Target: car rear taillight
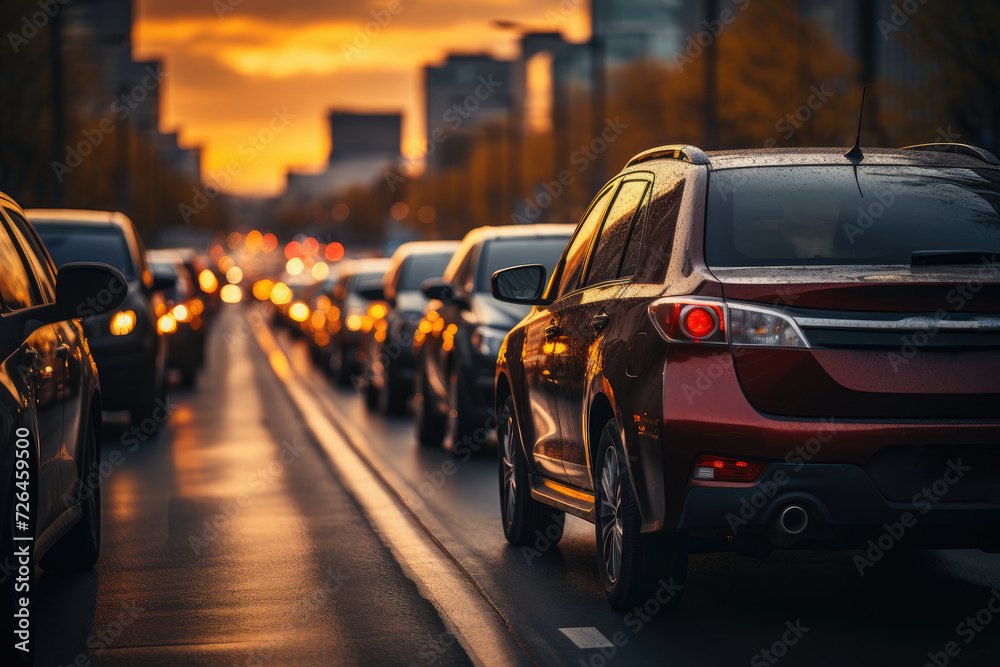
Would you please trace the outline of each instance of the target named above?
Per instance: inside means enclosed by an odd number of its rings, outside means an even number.
[[[660,335],[666,340],[680,342],[697,342],[726,343],[724,302],[717,302],[698,300],[689,300],[668,298],[653,302],[649,307],[649,314]]]
[[[693,481],[753,482],[763,469],[764,464],[758,461],[706,455],[702,455],[696,459],[692,476]]]
[[[662,337],[669,342],[724,344],[729,343],[735,346],[748,346],[794,348],[806,348],[810,347],[805,335],[792,317],[778,310],[741,302],[726,302],[720,299],[677,297],[668,297],[651,302],[648,309],[649,316]]]

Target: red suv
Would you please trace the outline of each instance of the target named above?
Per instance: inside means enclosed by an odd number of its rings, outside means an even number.
[[[642,600],[662,578],[681,585],[689,553],[729,550],[765,555],[775,548],[832,548],[913,546],[1000,549],[1000,245],[1000,161],[980,148],[951,144],[868,150],[859,156],[828,148],[705,152],[690,146],[666,146],[639,154],[598,194],[550,278],[539,265],[508,268],[492,275],[495,297],[535,308],[507,337],[499,353],[496,377],[501,507],[505,536],[515,546],[535,541],[536,531],[559,532],[566,511],[596,524],[600,577],[609,603],[625,609]]]

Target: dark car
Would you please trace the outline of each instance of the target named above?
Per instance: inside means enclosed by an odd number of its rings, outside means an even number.
[[[329,359],[329,367],[332,377],[339,385],[348,386],[359,382],[367,352],[362,345],[365,334],[372,330],[375,319],[369,309],[373,304],[358,292],[363,283],[381,279],[389,265],[389,258],[365,258],[340,261],[338,278],[328,296],[330,300],[326,320],[330,337],[325,357]]]
[[[115,311],[87,320],[84,325],[93,354],[101,371],[104,409],[110,411],[130,411],[133,424],[145,423],[158,428],[162,420],[150,419],[166,397],[168,377],[167,343],[157,330],[157,307],[163,308],[163,295],[154,288],[152,273],[146,258],[146,249],[139,234],[127,216],[117,212],[36,209],[26,212],[48,249],[57,266],[72,262],[101,262],[118,268],[128,280],[128,291],[120,307]]]
[[[374,321],[372,329],[367,335],[367,356],[361,374],[361,387],[369,408],[387,414],[398,414],[404,412],[413,393],[414,375],[413,338],[429,300],[421,290],[421,286],[427,279],[440,278],[459,245],[458,241],[423,241],[402,244],[392,255],[389,266],[381,280],[361,284],[360,293],[369,300],[385,302],[386,313]]]
[[[477,429],[492,430],[494,422],[492,415],[494,379],[498,351],[506,333],[528,313],[528,307],[496,301],[490,293],[490,277],[498,269],[533,262],[551,268],[555,266],[573,230],[573,225],[539,224],[479,228],[466,235],[441,279],[425,283],[425,292],[432,299],[413,339],[417,359],[416,418],[418,442],[426,446],[440,446],[448,435],[446,444],[453,448],[475,434]]]
[[[100,519],[99,488],[91,482],[98,473],[102,412],[102,398],[97,369],[89,350],[80,318],[116,308],[126,294],[125,279],[118,270],[99,264],[68,264],[57,272],[41,241],[17,204],[0,192],[0,255],[3,259],[0,274],[0,430],[0,496],[3,508],[0,561],[5,571],[2,599],[6,614],[15,599],[14,581],[30,579],[36,562],[48,572],[77,572],[92,569],[100,550]]]
[[[154,285],[164,295],[164,305],[158,315],[158,330],[167,337],[170,367],[180,372],[182,386],[189,387],[195,383],[197,372],[204,362],[205,326],[205,305],[194,282],[194,277],[178,251],[170,249],[148,251],[148,257],[154,278]]]
[[[631,608],[661,579],[682,585],[689,553],[729,550],[765,555],[775,548],[858,548],[871,540],[932,548],[1000,548],[1000,188],[1000,164],[992,154],[968,146],[936,145],[897,150],[867,149],[860,158],[834,149],[783,149],[705,153],[694,147],[668,146],[638,155],[600,191],[549,281],[542,267],[514,267],[493,276],[495,295],[535,309],[507,338],[498,359],[496,382],[502,522],[508,542],[525,545],[567,511],[595,523],[603,593],[615,608]]]

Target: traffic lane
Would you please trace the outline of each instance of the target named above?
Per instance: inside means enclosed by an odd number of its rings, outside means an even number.
[[[503,539],[498,510],[495,452],[484,447],[485,455],[471,459],[417,446],[410,419],[387,419],[367,413],[361,399],[349,391],[329,388],[310,367],[301,342],[284,341],[299,372],[311,375],[317,393],[325,394],[342,421],[363,432],[359,442],[404,482],[400,494],[432,514],[446,534],[437,536],[452,551],[470,555],[462,562],[509,618],[518,636],[528,644],[535,659],[547,664],[598,664],[611,657],[622,662],[657,663],[668,657],[677,664],[752,662],[768,664],[779,655],[784,664],[922,664],[954,643],[950,664],[1000,664],[996,628],[990,633],[959,624],[988,606],[991,590],[1000,587],[1000,556],[974,551],[939,551],[905,554],[905,544],[896,545],[859,572],[858,552],[780,552],[763,562],[731,554],[693,555],[682,601],[675,614],[656,613],[661,606],[655,597],[629,615],[612,611],[603,599],[597,574],[593,525],[568,517],[563,541],[553,548],[542,535],[532,548],[511,548]],[[615,646],[582,651],[557,628],[596,627]],[[661,600],[671,593],[669,584],[660,591]]]
[[[197,664],[201,665],[314,664],[412,664],[434,659],[436,664],[471,664],[458,643],[448,632],[433,606],[422,598],[313,447],[264,358],[241,322],[239,309],[226,309],[212,331],[207,365],[196,392],[174,397],[168,423],[159,436],[136,445],[121,435],[104,440],[104,461],[118,461],[103,483],[102,554],[95,571],[78,577],[41,577],[39,603],[40,664]]]

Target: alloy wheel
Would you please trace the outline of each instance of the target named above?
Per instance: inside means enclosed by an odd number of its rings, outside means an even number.
[[[608,448],[605,454],[604,463],[602,468],[600,490],[601,542],[601,552],[606,573],[611,583],[617,582],[620,573],[622,553],[623,537],[622,494],[620,468],[617,454],[613,448]]]

